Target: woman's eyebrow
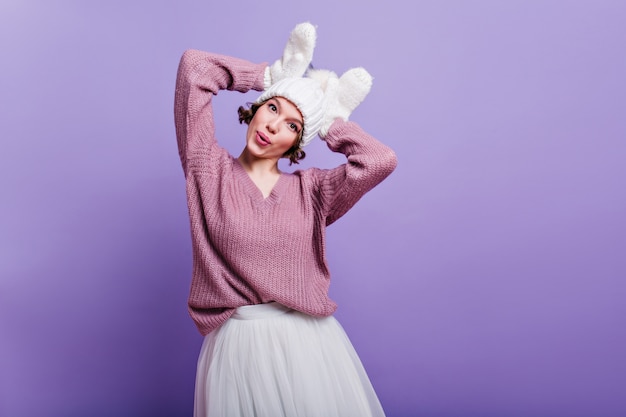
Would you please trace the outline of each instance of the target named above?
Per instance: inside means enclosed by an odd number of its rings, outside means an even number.
[[[298,124],[301,130],[303,127],[303,120],[298,117],[294,117],[289,119],[291,120],[291,121]]]
[[[300,126],[300,128],[303,128],[303,121],[299,118],[292,118],[293,121],[298,123]],[[281,106],[281,105],[280,101],[276,99],[272,99],[279,110],[280,112]]]

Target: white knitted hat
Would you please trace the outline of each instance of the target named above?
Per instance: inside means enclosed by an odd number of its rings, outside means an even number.
[[[310,143],[321,128],[325,111],[325,97],[319,81],[308,78],[285,78],[272,85],[259,96],[255,103],[260,103],[266,100],[277,96],[286,98],[296,106],[302,115],[304,123],[301,145],[303,147]]]

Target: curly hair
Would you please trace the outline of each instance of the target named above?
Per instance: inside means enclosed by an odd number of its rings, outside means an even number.
[[[301,148],[300,146],[303,134],[303,128],[299,133],[296,142],[289,150],[284,153],[282,157],[290,159],[289,165],[297,164],[306,157],[306,153]],[[259,103],[251,103],[249,109],[242,106],[238,108],[239,121],[241,123],[249,124],[259,108],[263,106],[267,100]]]

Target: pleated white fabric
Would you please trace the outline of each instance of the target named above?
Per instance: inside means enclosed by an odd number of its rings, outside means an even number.
[[[194,417],[384,417],[384,412],[358,356],[342,327],[334,317],[315,318],[290,309],[277,303],[240,307],[232,317],[219,328],[205,337],[198,360],[195,395]]]

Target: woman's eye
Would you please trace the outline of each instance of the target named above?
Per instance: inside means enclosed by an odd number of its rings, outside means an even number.
[[[289,126],[290,130],[295,131],[293,132],[298,132],[298,126],[294,123],[290,123]]]
[[[268,106],[269,109],[273,112],[275,112],[277,109],[276,105],[270,103]]]

